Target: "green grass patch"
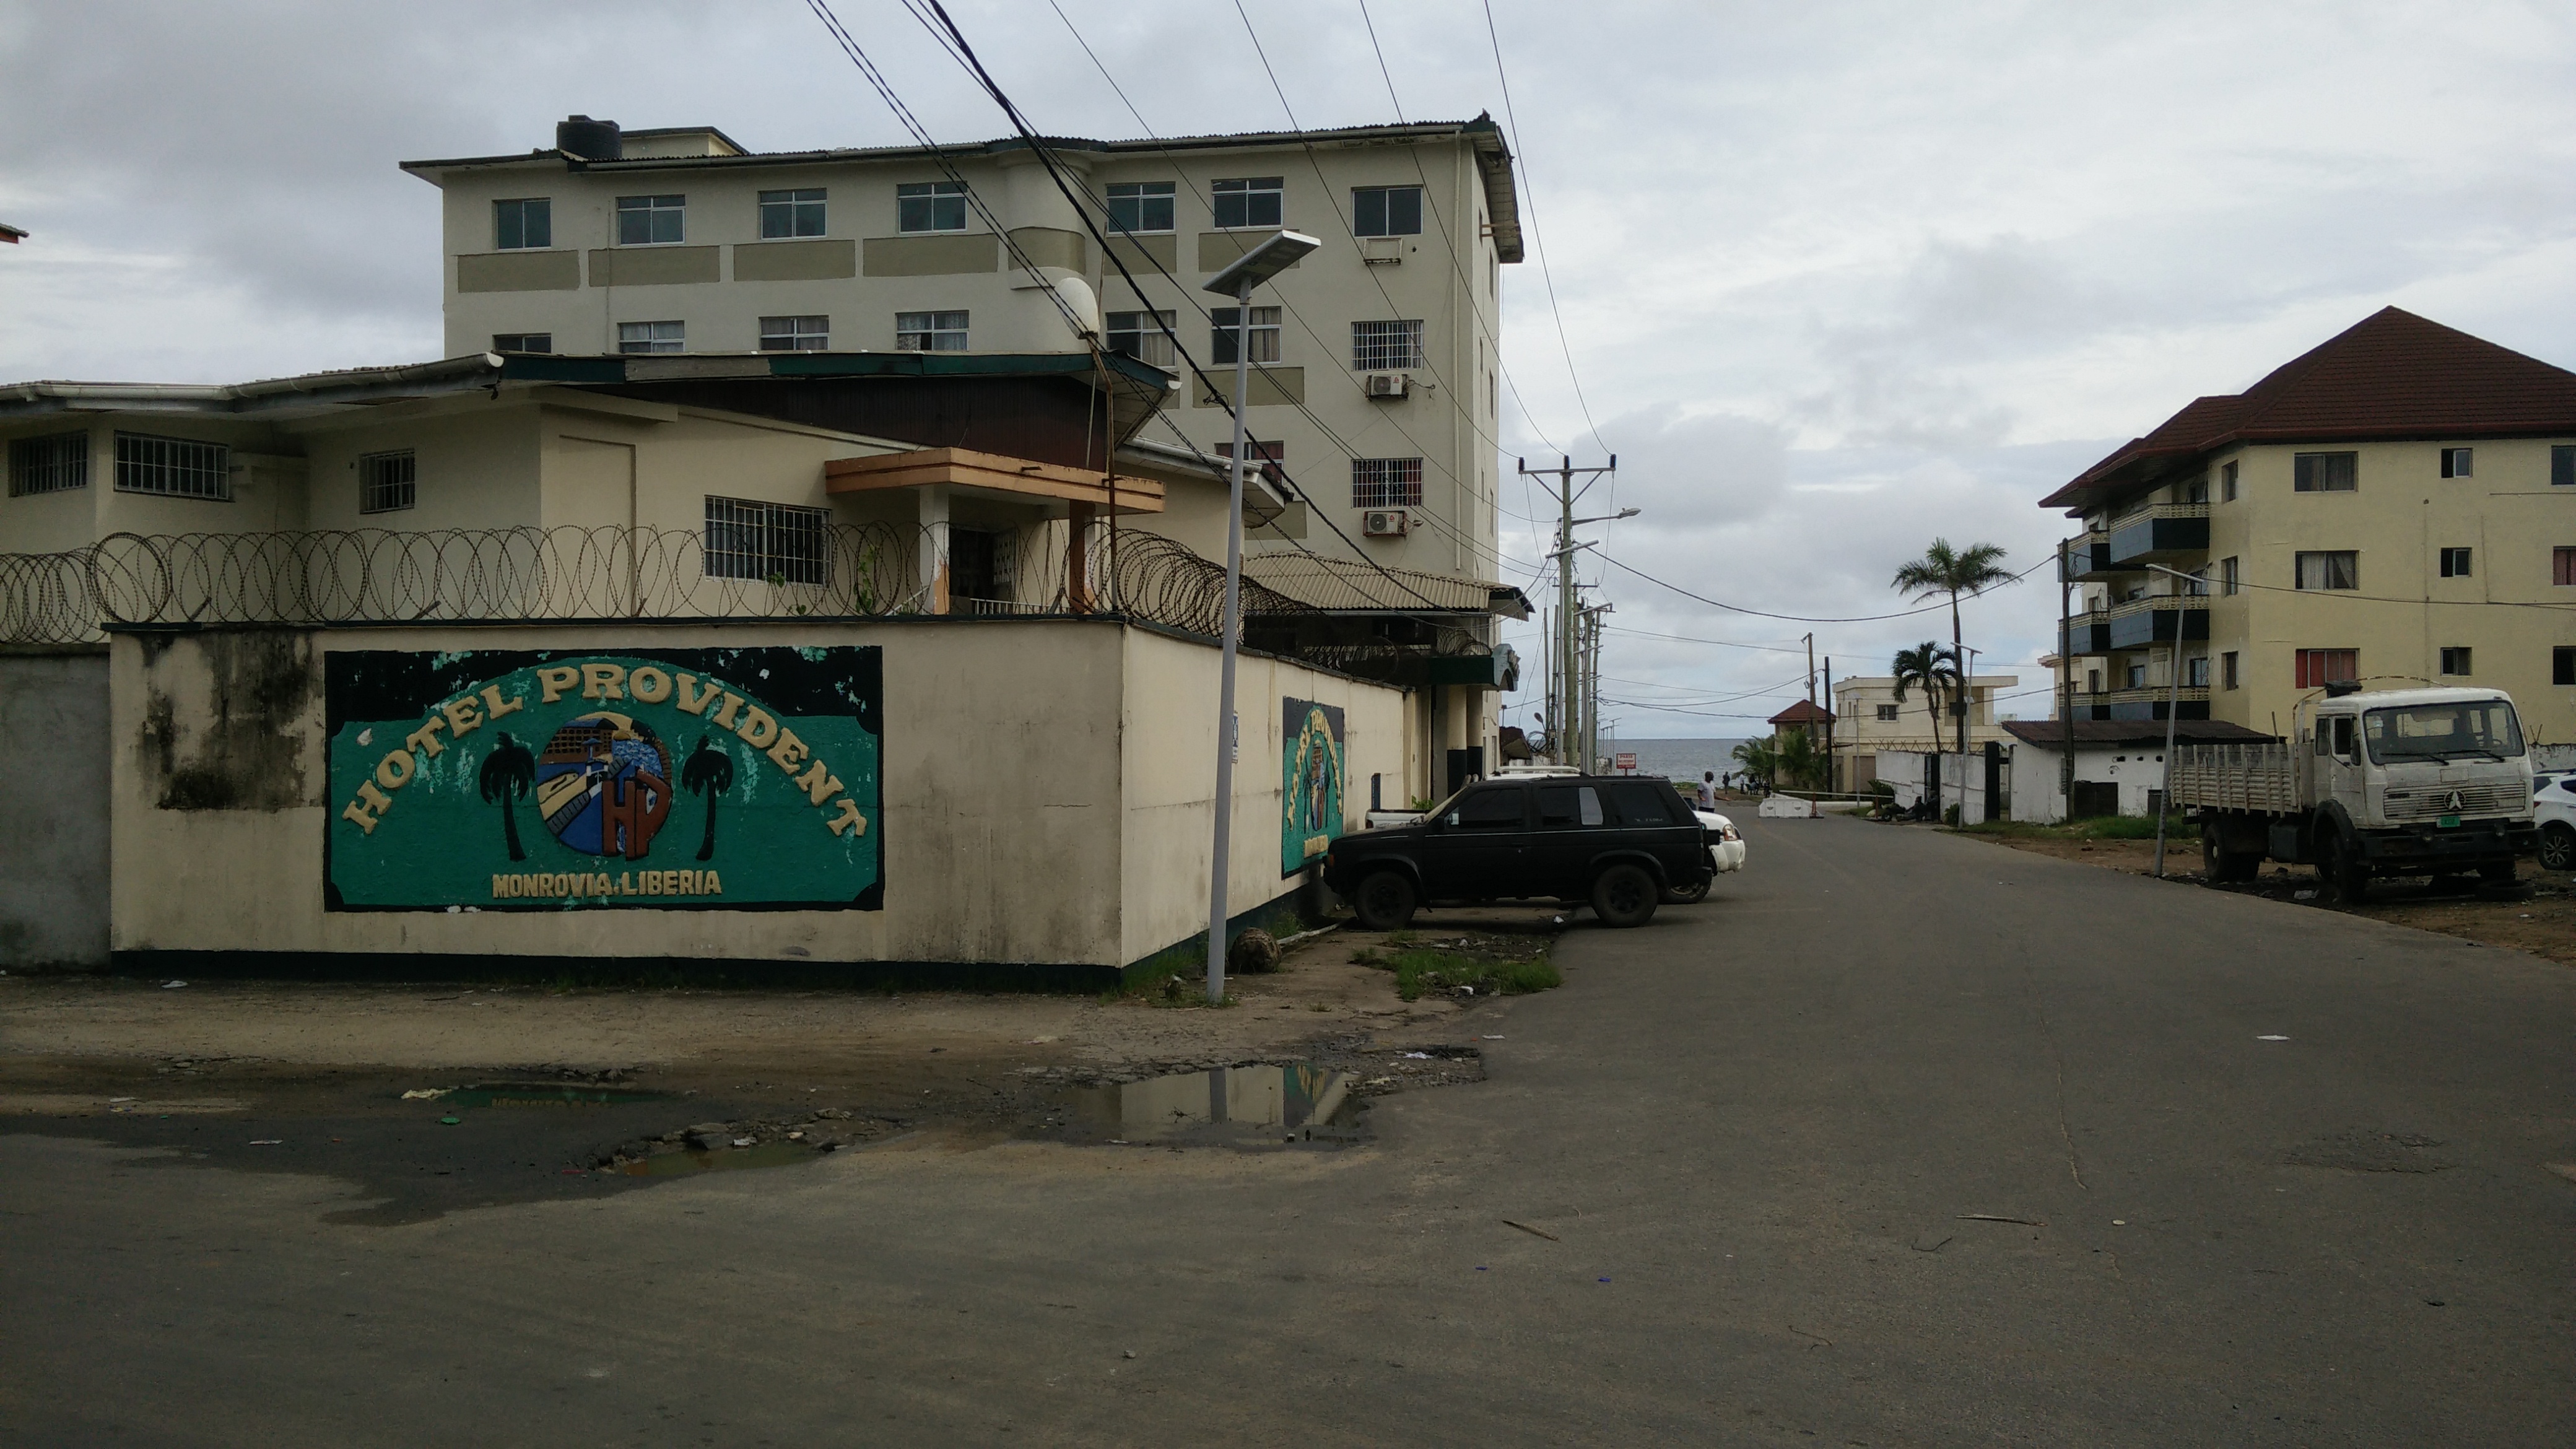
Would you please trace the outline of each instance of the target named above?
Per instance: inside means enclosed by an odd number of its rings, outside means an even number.
[[[1427,948],[1411,948],[1396,953],[1381,964],[1395,972],[1398,994],[1405,1001],[1417,1000],[1426,990],[1439,991],[1469,985],[1480,994],[1523,994],[1558,987],[1563,979],[1559,969],[1545,959],[1501,960]]]

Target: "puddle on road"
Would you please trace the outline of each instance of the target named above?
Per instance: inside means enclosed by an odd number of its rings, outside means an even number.
[[[432,1100],[441,1108],[552,1108],[620,1105],[674,1100],[673,1094],[632,1089],[501,1083],[484,1084],[454,1089]]]
[[[1223,1067],[1126,1083],[1068,1090],[1054,1097],[1038,1119],[1023,1125],[1023,1137],[1115,1145],[1137,1144],[1263,1146],[1310,1143],[1348,1143],[1362,1139],[1357,1120],[1365,1106],[1350,1091],[1358,1082],[1354,1073],[1305,1064]]]
[[[662,1177],[688,1175],[705,1172],[786,1166],[820,1157],[820,1150],[801,1142],[770,1142],[749,1147],[710,1151],[686,1150],[656,1153],[641,1160],[627,1162],[616,1170],[631,1177]]]

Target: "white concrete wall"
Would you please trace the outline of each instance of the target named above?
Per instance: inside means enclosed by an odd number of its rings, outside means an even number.
[[[2075,779],[2080,783],[2112,783],[2119,786],[2119,814],[2139,817],[2151,812],[2150,792],[2163,787],[2163,747],[2159,744],[2093,747],[2080,744],[2076,751]],[[2061,751],[2019,740],[2007,750],[2007,769],[2012,772],[2012,819],[2057,824],[2067,817],[2067,801],[2059,791]]]
[[[109,795],[108,660],[102,650],[78,653],[0,654],[0,823],[0,968],[59,967],[97,968],[107,964],[109,911]]]

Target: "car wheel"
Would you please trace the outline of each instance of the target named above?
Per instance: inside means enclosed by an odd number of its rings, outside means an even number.
[[[1620,928],[1642,926],[1652,919],[1661,892],[1651,874],[1634,864],[1618,864],[1605,869],[1597,880],[1591,893],[1591,903],[1597,917],[1605,924]]]
[[[2345,905],[2358,905],[2367,897],[2369,879],[2368,868],[2361,860],[2357,844],[2346,840],[2338,831],[2325,834],[2318,853],[2320,874],[2326,887]]]
[[[1692,904],[1704,900],[1707,895],[1714,876],[1690,886],[1668,888],[1662,892],[1661,900],[1666,904]]]
[[[2546,869],[2561,871],[2576,870],[2576,828],[2560,822],[2552,822],[2543,828],[2538,854],[2539,863]]]
[[[1361,924],[1374,931],[1392,931],[1403,929],[1414,915],[1418,902],[1417,894],[1411,881],[1399,871],[1382,870],[1367,877],[1361,882],[1353,899],[1354,912]]]

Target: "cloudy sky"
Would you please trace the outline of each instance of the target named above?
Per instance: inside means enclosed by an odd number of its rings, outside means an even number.
[[[1494,2],[1510,114],[1477,0],[1373,0],[1383,76],[1355,0],[1242,0],[1304,126],[1495,114],[1509,126],[1545,259],[1505,271],[1511,451],[1620,457],[1615,501],[1644,515],[1601,532],[1602,555],[1717,602],[1839,620],[1901,608],[1886,578],[1935,536],[2003,544],[2016,568],[2040,561],[2064,525],[2033,500],[2197,394],[2231,391],[2384,305],[2398,305],[2565,366],[2576,361],[2576,8],[2555,4],[1699,4]],[[798,0],[437,5],[0,0],[0,217],[34,234],[0,259],[0,377],[220,381],[434,356],[439,344],[437,194],[397,160],[525,150],[573,110],[643,126],[714,122],[754,149],[900,143],[894,123]],[[1604,692],[1628,737],[1734,736],[1804,692],[1804,632],[1841,673],[1882,671],[1892,649],[1947,631],[1943,616],[1816,625],[1721,611],[1597,561],[1585,567],[1615,608]],[[1055,0],[1160,134],[1286,126],[1231,0]],[[1048,131],[1127,137],[1136,127],[1046,0],[951,0],[951,10],[1026,112]],[[982,140],[1008,128],[894,0],[832,1],[936,136]],[[1969,638],[2035,692],[2006,708],[2048,713],[2040,670],[2058,603],[2045,571],[1968,608]],[[1536,496],[1504,493],[1506,539],[1530,560]]]

